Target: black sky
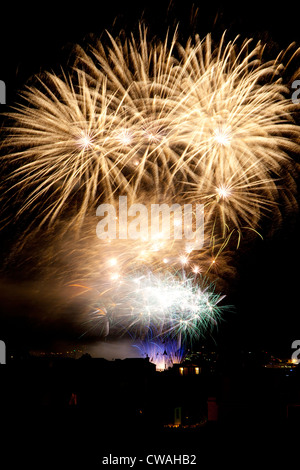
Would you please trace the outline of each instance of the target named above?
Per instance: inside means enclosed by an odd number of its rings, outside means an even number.
[[[201,36],[211,31],[217,38],[226,29],[230,38],[239,33],[242,37],[252,37],[263,40],[277,52],[295,40],[300,45],[299,30],[299,7],[294,3],[285,7],[282,2],[274,2],[270,5],[242,2],[233,7],[210,2],[204,7],[204,2],[179,1],[171,3],[162,0],[149,2],[120,2],[72,3],[65,10],[62,4],[48,3],[32,6],[25,1],[21,6],[13,4],[1,6],[0,55],[0,79],[5,81],[7,90],[7,105],[13,104],[15,94],[31,76],[45,69],[54,68],[59,64],[65,64],[73,43],[88,43],[90,33],[101,36],[105,28],[117,33],[123,28],[136,31],[139,18],[144,17],[153,33],[164,34],[169,26],[173,27],[179,19],[179,30],[184,38],[197,31]],[[216,341],[228,347],[275,349],[288,353],[292,341],[300,338],[300,317],[298,303],[300,254],[299,250],[300,220],[298,215],[283,225],[282,231],[263,241],[259,239],[247,253],[239,253],[238,278],[228,298],[235,306],[235,312],[225,318],[216,335]],[[44,304],[39,305],[35,295],[27,296],[31,289],[16,288],[11,281],[2,283],[0,291],[0,339],[10,340],[9,335],[20,342],[25,336],[24,344],[38,344],[41,348],[48,340],[71,341],[78,339],[78,324],[71,321],[63,314],[56,313],[50,321],[42,315]],[[197,13],[197,20],[191,27],[190,19],[192,11]],[[8,248],[3,233],[1,240],[3,253]]]

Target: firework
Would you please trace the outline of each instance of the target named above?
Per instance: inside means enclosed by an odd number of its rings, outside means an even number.
[[[210,35],[201,41],[199,37],[191,38],[185,46],[178,43],[175,35],[162,41],[149,41],[146,29],[141,28],[139,38],[110,38],[111,46],[106,47],[100,42],[89,52],[82,51],[72,74],[59,77],[49,72],[34,85],[29,85],[23,95],[24,102],[11,112],[5,145],[14,151],[7,151],[6,160],[17,166],[9,178],[11,189],[23,197],[18,214],[37,207],[41,208],[40,224],[55,222],[61,214],[75,210],[70,223],[81,226],[87,212],[100,201],[115,202],[115,197],[122,193],[138,199],[146,192],[158,201],[168,197],[182,204],[190,199],[208,205],[207,217],[211,217],[224,236],[234,229],[241,231],[244,226],[256,228],[262,215],[272,209],[284,187],[283,174],[290,162],[288,154],[297,147],[295,141],[299,134],[298,128],[292,121],[292,101],[285,97],[288,91],[281,78],[282,65],[278,57],[272,61],[263,62],[264,46],[259,43],[251,49],[249,40],[238,47],[237,41],[225,43],[225,36],[217,46],[213,46]]]
[[[97,291],[97,308],[92,314],[105,336],[109,333],[114,334],[120,334],[129,333],[141,338],[146,337],[150,332],[155,332],[154,337],[165,338],[177,338],[179,349],[182,344],[189,343],[198,338],[206,332],[216,326],[224,308],[219,305],[224,296],[215,293],[213,287],[202,280],[201,287],[199,280],[194,276],[186,276],[184,272],[175,273],[167,272],[155,275],[151,271],[144,273],[135,273],[135,276],[119,278],[115,283],[99,282],[99,287]],[[76,284],[71,287],[81,288],[85,291],[91,288]]]
[[[282,82],[282,64],[277,57],[274,61],[264,62],[262,58],[264,47],[260,42],[249,52],[250,41],[245,41],[239,48],[235,42],[226,44],[224,35],[217,49],[213,47],[210,34],[202,41],[196,36],[194,43],[191,39],[185,48],[180,47],[182,73],[181,80],[182,86],[180,114],[178,118],[182,135],[187,137],[189,151],[178,158],[178,168],[188,160],[190,171],[193,170],[193,186],[190,192],[190,197],[204,201],[208,200],[212,217],[218,220],[224,231],[228,226],[240,229],[244,225],[254,228],[258,226],[261,216],[272,210],[279,198],[278,192],[289,191],[289,184],[285,189],[283,175],[285,170],[290,168],[289,152],[297,148],[295,141],[299,135],[299,128],[294,123],[292,117],[293,106],[288,96],[290,91]]]

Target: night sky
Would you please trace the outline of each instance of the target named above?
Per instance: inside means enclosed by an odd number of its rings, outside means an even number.
[[[88,3],[84,6],[74,3],[66,10],[53,3],[32,7],[26,2],[21,5],[1,6],[1,44],[0,79],[6,81],[7,105],[12,105],[17,92],[31,76],[45,69],[57,70],[58,65],[66,65],[73,43],[88,44],[90,35],[100,36],[106,28],[116,34],[123,28],[136,31],[139,18],[144,17],[152,33],[164,35],[168,26],[173,27],[179,19],[179,31],[183,38],[196,32],[203,36],[211,31],[218,39],[225,29],[231,39],[238,35],[265,40],[270,48],[277,52],[294,41],[299,42],[299,6],[291,6],[283,11],[281,2],[274,2],[271,7],[259,8],[251,2],[245,3],[240,2],[240,7],[223,7],[214,2],[203,8],[202,2],[175,2],[153,1],[148,3],[118,2],[97,2],[98,7]],[[231,349],[273,349],[287,355],[291,354],[291,343],[300,337],[300,320],[298,300],[299,290],[299,270],[300,252],[299,248],[300,222],[299,212],[283,222],[281,229],[265,240],[257,239],[248,250],[239,249],[236,256],[237,274],[229,289],[228,302],[234,305],[234,310],[226,315],[210,343]],[[27,349],[49,347],[53,344],[78,343],[81,329],[80,319],[72,318],[72,305],[62,313],[47,301],[49,292],[42,291],[42,301],[36,283],[29,279],[22,283],[6,269],[0,288],[0,339],[4,339],[8,346],[18,344]],[[2,251],[1,261],[5,260],[13,239],[17,239],[17,234],[5,229],[0,236]],[[198,20],[191,25],[190,20],[193,3]],[[64,293],[58,293],[57,298],[64,297]],[[0,112],[6,107],[1,105]]]

